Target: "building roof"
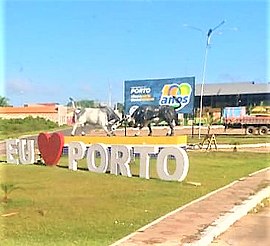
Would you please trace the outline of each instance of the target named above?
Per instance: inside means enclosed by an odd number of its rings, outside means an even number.
[[[206,84],[204,85],[203,96],[220,95],[229,95],[250,94],[255,94],[270,93],[270,84],[268,83],[261,83],[255,82],[251,81],[253,82],[246,82],[226,83]],[[197,84],[195,88],[195,96],[200,96],[201,92],[201,84]]]
[[[38,106],[40,107],[35,106],[31,107],[32,106],[28,107],[0,107],[0,114],[30,114],[47,113],[57,113],[57,108],[54,106]]]

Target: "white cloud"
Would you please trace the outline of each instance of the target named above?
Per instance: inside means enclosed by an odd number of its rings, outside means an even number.
[[[15,79],[8,81],[6,84],[6,92],[8,96],[18,95],[23,94],[33,93],[34,89],[33,85],[30,80],[22,79]]]

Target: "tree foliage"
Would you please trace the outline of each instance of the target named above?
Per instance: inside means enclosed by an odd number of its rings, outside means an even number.
[[[116,104],[116,108],[119,112],[123,113],[124,111],[124,105],[122,103],[118,103]]]
[[[10,106],[8,100],[9,102],[9,99],[5,97],[1,96],[0,97],[0,107],[5,107]]]
[[[88,108],[92,108],[97,106],[97,105],[94,100],[81,100],[76,102],[76,107]],[[72,102],[70,102],[66,105],[69,107],[72,107]]]

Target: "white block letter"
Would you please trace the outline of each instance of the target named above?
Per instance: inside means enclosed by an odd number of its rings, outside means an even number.
[[[187,175],[189,167],[189,161],[187,153],[182,148],[172,147],[168,147],[161,150],[157,158],[157,172],[159,177],[163,180],[172,181],[183,181]],[[175,157],[176,167],[174,174],[170,175],[168,171],[168,169],[167,162],[169,154]]]
[[[18,145],[19,141],[18,139],[14,139],[12,140],[8,140],[6,143],[6,151],[7,163],[15,164],[19,164],[19,160],[15,158],[14,154],[15,155],[18,155]]]
[[[130,161],[130,156],[131,148],[126,146],[114,145],[112,145],[111,148],[111,168],[110,172],[113,174],[117,175],[118,173],[118,168],[120,169],[120,173],[124,176],[126,176],[131,177],[131,173],[129,165]]]
[[[86,147],[84,143],[82,142],[71,142],[70,144],[69,142],[68,150],[69,168],[70,169],[76,171],[77,169],[77,165],[78,165],[77,161],[83,158],[86,150]]]
[[[33,164],[35,160],[34,159],[35,154],[34,149],[34,140],[27,140],[23,139],[19,141],[19,157],[20,163],[25,164]]]
[[[150,158],[149,154],[153,154],[158,153],[158,148],[155,146],[137,146],[135,147],[134,148],[134,153],[139,153],[140,157],[140,171],[139,175],[142,179],[143,178],[149,179],[149,167],[150,161],[149,163]]]
[[[105,145],[101,144],[94,144],[90,146],[87,152],[87,163],[89,171],[92,171],[98,173],[105,173],[107,169],[108,165],[108,151]],[[95,161],[95,156],[96,152],[99,152],[100,154],[100,163],[99,167],[96,166]]]

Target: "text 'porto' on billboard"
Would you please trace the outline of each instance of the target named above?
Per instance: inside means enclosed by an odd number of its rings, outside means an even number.
[[[130,115],[134,109],[141,105],[168,105],[174,107],[177,113],[193,113],[194,103],[195,77],[186,77],[184,78],[161,79],[149,80],[139,80],[125,81],[124,95],[125,101],[125,112]]]

